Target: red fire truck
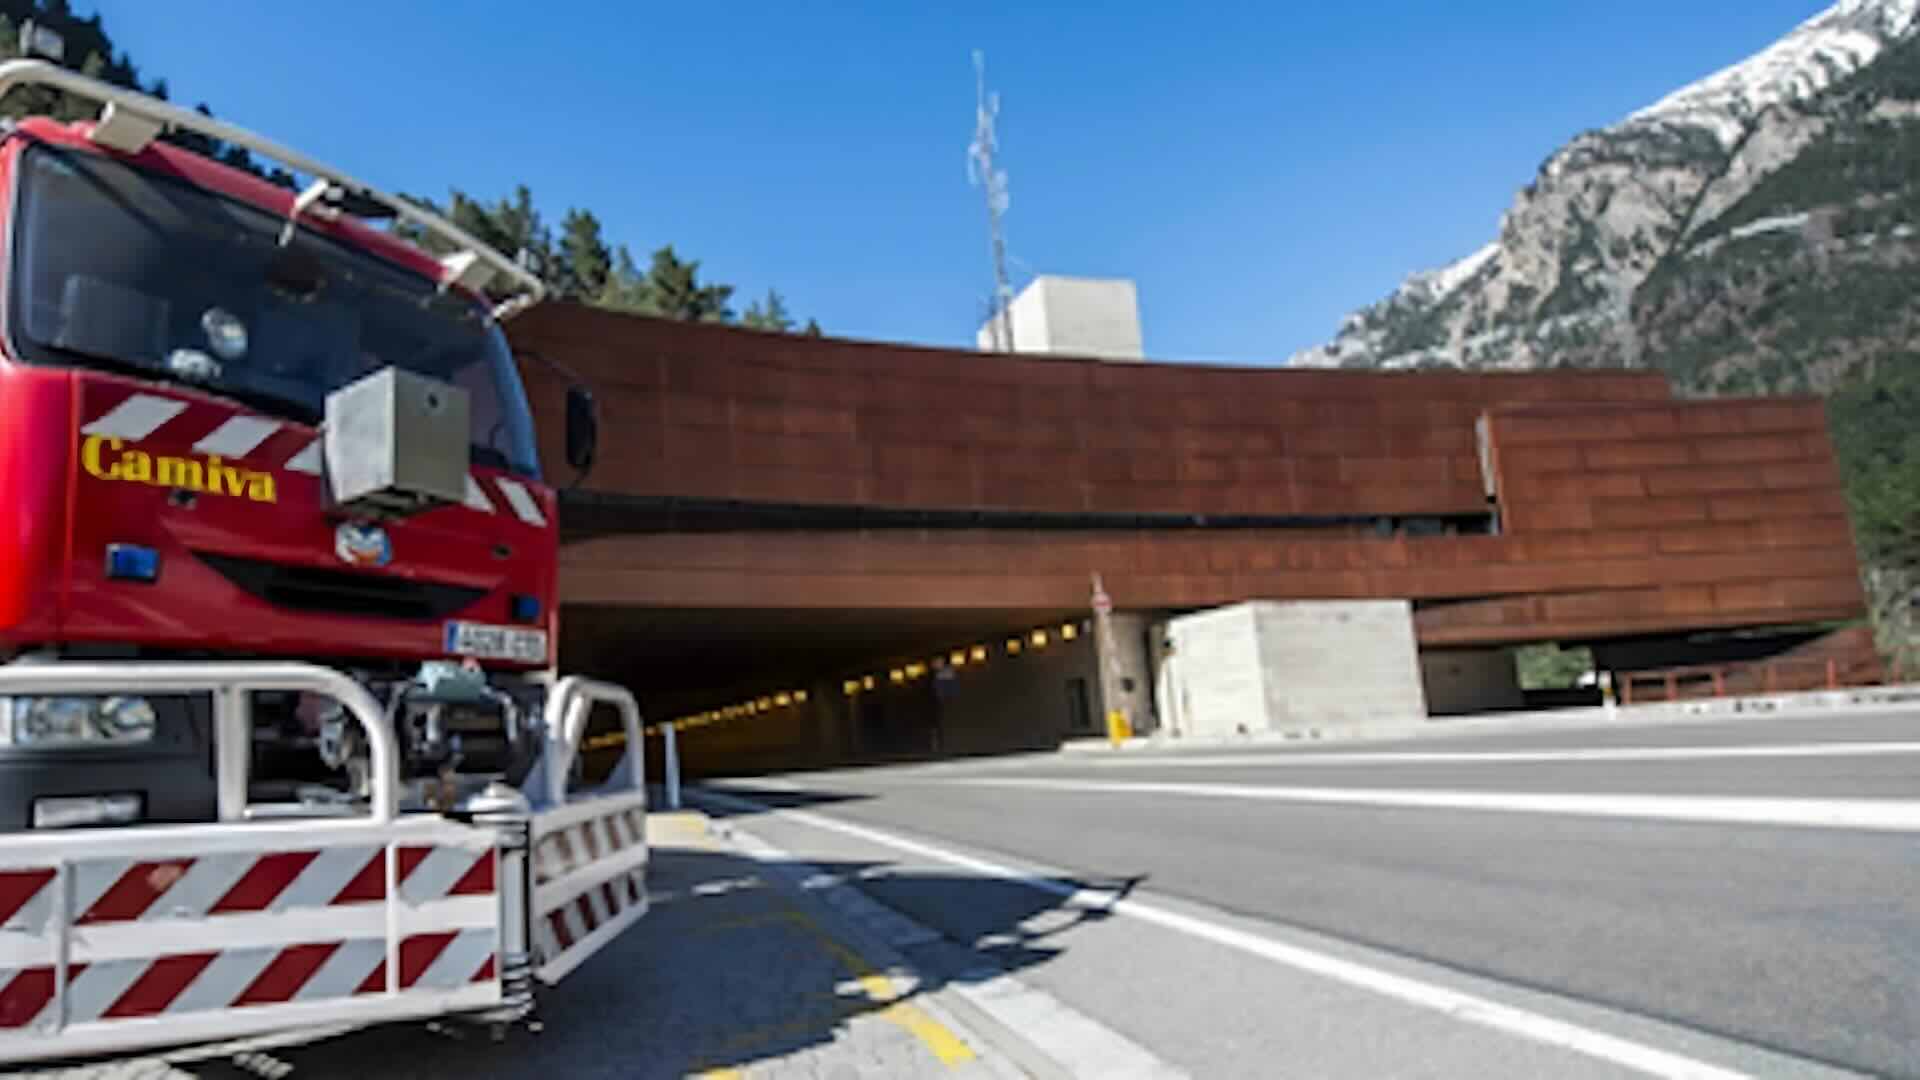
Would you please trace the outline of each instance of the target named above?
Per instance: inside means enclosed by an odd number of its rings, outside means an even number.
[[[10,526],[0,533],[0,661],[292,657],[347,670],[374,692],[396,722],[410,779],[524,775],[541,690],[525,676],[549,669],[554,643],[557,505],[537,460],[528,403],[499,322],[542,297],[537,277],[432,214],[220,124],[195,126],[313,177],[303,191],[288,190],[160,139],[174,111],[45,67],[43,81],[110,100],[99,121],[67,124],[31,117],[0,138],[7,257],[0,340],[0,495]],[[124,696],[0,699],[0,830],[85,824],[211,820],[215,805],[207,718],[191,699]],[[363,754],[340,710],[291,694],[254,694],[260,778],[303,779],[327,767],[357,776]],[[399,217],[456,250],[437,260],[376,224]],[[591,459],[592,414],[576,391],[569,443],[579,466]]]
[[[527,1015],[536,982],[558,982],[647,910],[640,714],[627,690],[554,672],[558,503],[537,459],[528,401],[500,323],[543,297],[538,276],[432,212],[249,132],[35,59],[0,64],[0,92],[32,85],[100,104],[97,118],[68,124],[34,117],[0,131],[0,521],[0,1062],[86,1055],[298,1029],[458,1014],[502,1025]],[[596,705],[619,712],[628,752],[604,784],[578,778],[578,750]],[[567,392],[567,464],[590,468],[596,435],[591,396],[577,386]],[[291,190],[196,152],[183,133],[244,150],[295,174]],[[438,258],[402,238],[425,235]]]

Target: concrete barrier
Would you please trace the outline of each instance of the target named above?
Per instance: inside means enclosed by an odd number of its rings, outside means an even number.
[[[1313,729],[1292,733],[1256,733],[1207,737],[1139,736],[1114,745],[1103,739],[1073,740],[1060,746],[1062,753],[1101,753],[1162,750],[1188,747],[1279,746],[1335,742],[1357,742],[1515,732],[1624,727],[1803,714],[1863,711],[1920,709],[1920,682],[1892,685],[1642,704],[1496,713],[1442,718],[1422,718],[1365,729]]]

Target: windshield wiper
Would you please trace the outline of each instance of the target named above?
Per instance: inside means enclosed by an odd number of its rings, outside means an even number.
[[[158,365],[130,359],[121,356],[69,346],[37,341],[33,342],[46,350],[78,361],[87,366],[97,367],[123,374],[149,378],[164,374],[164,370]]]

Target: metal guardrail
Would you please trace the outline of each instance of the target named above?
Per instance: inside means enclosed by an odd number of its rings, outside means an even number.
[[[373,698],[344,674],[299,662],[46,662],[0,666],[0,695],[211,695],[219,823],[26,832],[0,837],[0,884],[12,902],[0,931],[0,969],[12,975],[9,1010],[0,1011],[0,1063],[105,1054],[313,1027],[351,1026],[448,1015],[512,1018],[532,1002],[523,937],[510,932],[526,922],[525,846],[509,844],[509,833],[525,831],[524,801],[495,799],[498,820],[466,824],[433,814],[398,814],[398,742]],[[371,765],[367,814],[347,818],[259,820],[247,802],[251,728],[248,695],[257,691],[308,692],[333,698],[354,716],[366,735]],[[265,963],[280,964],[282,977],[269,991],[254,986],[252,973]],[[439,947],[430,965],[407,967],[402,961],[430,943]],[[189,985],[168,975],[189,961],[206,972]],[[226,904],[236,880],[253,882],[251,898]],[[304,960],[317,946],[331,949],[329,963],[317,968]],[[134,903],[102,906],[101,897],[125,893]],[[329,887],[301,889],[297,883],[312,875]]]
[[[359,724],[367,740],[370,760],[369,814],[374,823],[390,823],[399,811],[398,744],[382,710],[366,690],[339,672],[309,664],[281,662],[142,662],[108,663],[59,661],[41,664],[17,663],[0,668],[0,695],[29,696],[209,694],[213,697],[218,820],[232,822],[248,819],[248,777],[253,725],[248,694],[258,691],[294,691],[320,694],[341,703]]]
[[[667,809],[677,810],[682,808],[681,782],[682,778],[677,745],[677,732],[681,725],[673,720],[642,726],[642,736],[657,734],[661,736],[663,745],[663,769],[662,782]],[[586,750],[599,750],[631,744],[631,739],[624,730],[602,734],[583,741],[582,748]]]
[[[568,798],[568,783],[573,764],[581,749],[593,704],[611,704],[621,713],[631,783],[635,789],[644,792],[644,756],[642,750],[642,722],[637,703],[631,692],[618,685],[578,676],[567,676],[554,685],[546,704],[545,725],[547,740],[545,750],[544,796],[548,807],[564,806]]]
[[[1628,705],[1810,690],[1828,690],[1881,685],[1888,681],[1881,666],[1876,663],[1863,675],[1860,664],[1832,658],[1818,659],[1782,659],[1734,664],[1682,666],[1647,672],[1623,673],[1618,678],[1621,705]],[[1897,667],[1892,682],[1901,682]]]

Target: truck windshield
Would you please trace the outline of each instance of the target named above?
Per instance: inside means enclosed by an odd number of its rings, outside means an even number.
[[[530,410],[503,334],[477,305],[381,258],[300,228],[284,247],[279,242],[286,219],[186,183],[135,169],[98,155],[35,144],[23,156],[13,257],[12,331],[24,360],[96,366],[200,386],[270,413],[310,422],[320,419],[328,392],[392,365],[461,386],[470,395],[474,463],[538,477]]]

